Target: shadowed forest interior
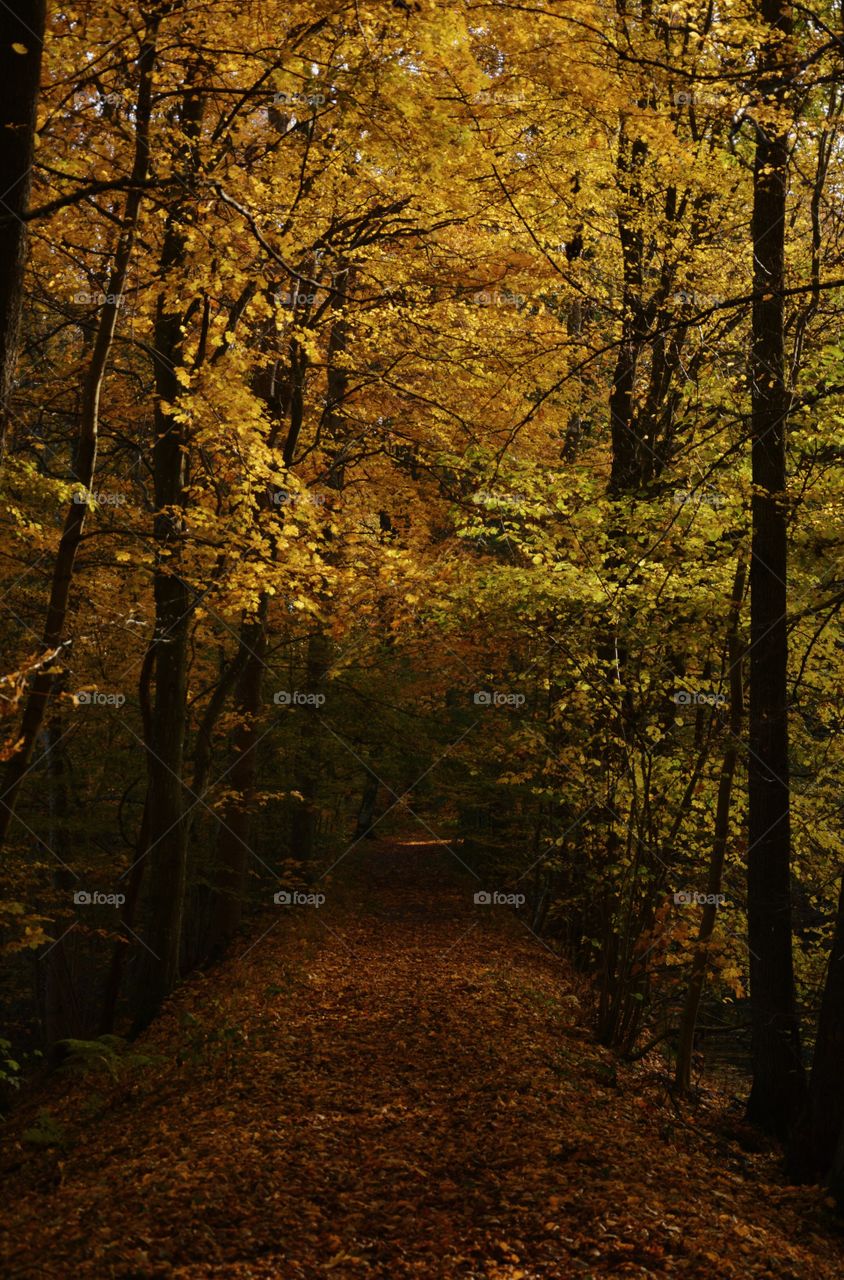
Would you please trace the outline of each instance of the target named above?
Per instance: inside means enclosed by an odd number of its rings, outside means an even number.
[[[23,1277],[290,1277],[560,1280],[618,1275],[834,1280],[844,1274],[844,898],[842,887],[844,511],[844,9],[840,0],[537,0],[70,2],[9,0],[0,7],[0,936],[0,1096],[6,1200],[0,1235],[4,1274]]]

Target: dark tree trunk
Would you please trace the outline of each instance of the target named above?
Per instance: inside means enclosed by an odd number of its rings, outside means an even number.
[[[0,460],[5,452],[9,420],[9,406],[16,365],[27,249],[26,214],[29,206],[36,123],[46,11],[46,0],[8,0],[0,8],[0,171],[3,189],[0,205]]]
[[[796,1118],[805,1093],[793,975],[790,877],[790,804],[787,693],[787,583],[786,425],[790,399],[784,376],[784,265],[788,156],[788,141],[783,125],[768,123],[757,129],[752,226],[754,281],[752,371],[752,521],[749,734],[748,935],[753,1036],[753,1079],[747,1117],[767,1131],[784,1138]],[[759,86],[761,97],[783,107],[788,70],[779,41],[767,56]],[[791,21],[785,0],[762,0],[761,15],[778,35],[790,33]]]
[[[831,1172],[827,1181],[829,1188],[836,1200],[839,1212],[844,1213],[844,1130],[842,1130],[837,1143]]]
[[[257,617],[242,621],[240,647],[245,656],[235,692],[234,710],[239,722],[234,734],[235,763],[224,778],[224,785],[229,794],[220,816],[212,907],[210,951],[218,954],[228,944],[240,925],[248,864],[252,852],[250,840],[257,767],[260,717],[263,709],[263,678],[266,665],[268,597],[261,598]]]
[[[52,1060],[57,1042],[65,1038],[82,1035],[84,1030],[77,983],[77,950],[75,933],[62,922],[58,938],[44,955],[44,1044],[48,1057]],[[52,715],[46,729],[45,754],[48,779],[49,847],[61,860],[53,875],[54,886],[70,897],[77,880],[68,864],[71,856],[67,823],[69,807],[67,765],[61,743],[64,733],[60,714]]]
[[[183,777],[187,713],[187,658],[191,596],[179,565],[184,532],[182,514],[186,481],[186,443],[183,426],[164,407],[178,402],[179,390],[176,372],[182,361],[182,314],[166,313],[163,296],[159,301],[155,330],[157,398],[154,419],[153,465],[156,512],[154,530],[158,552],[154,578],[155,624],[154,632],[155,688],[147,746],[149,824],[148,969],[140,996],[139,1022],[148,1021],[178,981],[182,917],[186,877],[187,831]],[[180,260],[183,247],[179,234],[171,224],[165,243],[165,267]]]
[[[641,202],[639,174],[647,156],[647,144],[640,138],[630,144],[623,130],[619,145],[617,179],[622,202],[618,216],[619,236],[622,250],[623,288],[622,338],[619,344],[609,401],[612,457],[610,493],[613,497],[640,488],[645,482],[649,473],[648,457],[640,439],[634,397],[638,365],[648,328],[642,294],[644,284],[642,235],[635,222]]]
[[[301,725],[298,737],[295,789],[303,796],[293,813],[291,827],[292,856],[310,864],[315,856],[317,829],[317,793],[320,774],[320,754],[321,736],[320,711],[316,706],[306,705],[298,712]],[[330,645],[325,632],[319,629],[309,636],[306,664],[305,691],[308,695],[325,694],[325,677],[330,661]]]
[[[184,363],[184,336],[194,305],[174,311],[166,293],[159,294],[154,331],[156,401],[154,419],[153,472],[156,515],[154,524],[157,558],[153,578],[155,609],[154,644],[155,690],[147,736],[149,830],[146,973],[139,994],[135,1027],[148,1023],[178,981],[187,868],[187,824],[184,774],[187,725],[188,636],[193,602],[181,565],[185,535],[184,512],[188,479],[188,443],[186,427],[172,411],[182,393],[177,373]],[[185,139],[179,155],[185,168],[176,190],[190,190],[198,161],[195,145],[203,117],[204,97],[193,83],[186,90],[180,106],[180,123]],[[160,264],[164,280],[184,266],[190,209],[182,198],[169,211]]]
[[[155,62],[158,19],[151,20],[138,59],[139,85],[136,113],[135,153],[132,177],[136,185],[128,195],[115,260],[108,286],[108,297],[114,299],[103,306],[91,358],[82,389],[79,431],[72,474],[89,491],[95,477],[98,444],[100,397],[117,321],[118,312],[134,245],[141,202],[140,184],[146,176],[149,164],[149,133],[152,104],[152,75]],[[20,732],[21,746],[8,762],[0,798],[0,848],[5,843],[20,786],[28,771],[33,749],[43,722],[55,678],[51,662],[46,662],[33,679],[24,710]],[[76,556],[83,532],[87,505],[83,500],[70,502],[55,559],[42,643],[45,654],[57,653],[63,642]]]
[[[708,896],[720,894],[729,831],[732,790],[738,755],[738,742],[741,731],[743,708],[742,656],[739,635],[739,622],[745,584],[745,564],[741,560],[737,566],[732,592],[727,650],[730,687],[729,737],[723,759],[717,796],[713,846],[708,872],[706,891]],[[675,1084],[680,1092],[687,1093],[691,1085],[691,1073],[697,1018],[705,982],[709,947],[713,935],[718,904],[708,903],[704,905],[679,1032]]]
[[[134,927],[149,848],[149,787],[147,786],[139,832],[132,862],[122,879],[126,878],[126,900],[121,909],[121,925],[128,935],[136,937]],[[100,1034],[112,1033],[114,1027],[129,939],[125,937],[116,943],[107,976],[100,1021]],[[138,692],[145,743],[150,741],[152,717],[150,694],[150,687],[155,658],[155,646],[153,642],[147,648],[139,675]]]
[[[356,828],[354,834],[356,840],[366,837],[375,838],[373,827],[375,816],[375,808],[380,785],[379,780],[373,773],[367,777],[357,818]]]
[[[818,1181],[828,1176],[833,1168],[838,1141],[844,1132],[844,1010],[844,880],[842,880],[836,923],[820,1012],[807,1104],[793,1135],[788,1154],[789,1172],[801,1181]],[[844,1163],[841,1164],[839,1192],[844,1192]]]

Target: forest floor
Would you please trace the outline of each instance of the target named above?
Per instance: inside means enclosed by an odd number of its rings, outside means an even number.
[[[15,1112],[6,1128],[0,1271],[6,1277],[231,1277],[538,1280],[616,1276],[775,1277],[779,1280],[839,1280],[844,1273],[844,1238],[820,1190],[786,1186],[773,1153],[751,1142],[720,1096],[708,1091],[694,1108],[676,1109],[657,1059],[619,1068],[590,1038],[584,987],[505,908],[473,904],[473,887],[444,848],[407,841],[364,842],[348,859],[354,874],[320,907],[283,908],[221,965],[186,982],[118,1070],[73,1079],[63,1070]]]

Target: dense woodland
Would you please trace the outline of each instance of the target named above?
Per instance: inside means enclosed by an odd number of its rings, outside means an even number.
[[[774,1143],[783,1177],[844,1202],[844,898],[842,891],[844,508],[844,10],[838,0],[532,0],[86,3],[7,2],[0,10],[0,410],[2,417],[0,908],[3,1105],[9,1109],[80,1062],[118,1063],[182,992],[277,923],[281,935],[331,901],[386,834],[440,844],[471,913],[508,912],[528,944],[570,966],[593,1044],[621,1069],[658,1060],[675,1107],[693,1115],[717,1061],[728,1062],[750,1126]],[[503,1269],[452,1274],[545,1276],[558,1272]]]

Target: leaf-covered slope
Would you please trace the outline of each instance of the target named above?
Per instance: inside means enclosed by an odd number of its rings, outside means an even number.
[[[576,1276],[792,1277],[797,1280],[831,1280],[844,1272],[844,1257],[818,1192],[784,1187],[768,1154],[749,1155],[723,1136],[718,1097],[696,1112],[678,1113],[651,1062],[624,1069],[590,1040],[584,987],[504,909],[473,904],[474,886],[441,846],[379,843],[350,855],[353,882],[325,904],[266,922],[269,933],[242,943],[228,962],[184,986],[126,1060],[42,1099],[12,1118],[1,1253],[4,1275],[18,1277],[343,1277],[483,1277],[487,1280],[562,1280]]]

